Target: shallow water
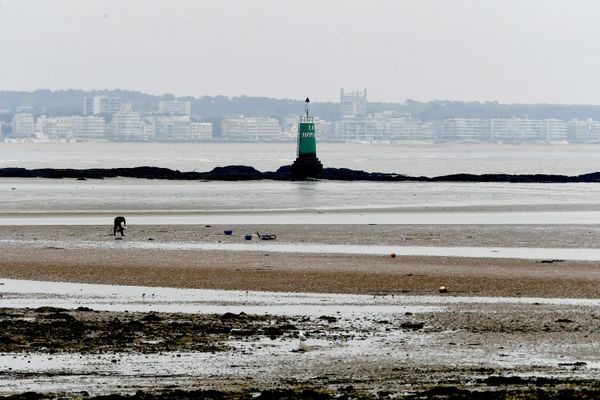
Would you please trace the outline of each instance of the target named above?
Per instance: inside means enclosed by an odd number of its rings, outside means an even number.
[[[244,210],[248,211],[271,210],[279,211],[302,210],[330,210],[429,207],[452,207],[537,205],[598,205],[600,197],[600,184],[588,183],[556,184],[493,183],[345,182],[320,181],[310,182],[278,182],[272,181],[226,182],[171,181],[118,178],[114,179],[81,181],[71,180],[0,178],[0,201],[3,212],[43,211],[47,212],[66,211],[147,211],[221,211]]]
[[[0,287],[0,307],[30,307],[51,306],[71,309],[83,306],[98,310],[115,311],[145,311],[199,313],[245,312],[251,314],[304,315],[314,317],[332,313],[345,317],[358,317],[371,314],[375,312],[380,314],[404,312],[440,312],[445,310],[445,306],[451,304],[547,304],[575,306],[600,306],[600,299],[500,297],[456,296],[361,295],[310,293],[196,289],[182,289],[159,287],[129,286],[2,279]]]
[[[600,144],[573,145],[545,145],[437,144],[411,144],[407,143],[388,145],[317,143],[318,156],[325,166],[343,167],[374,172],[393,172],[417,176],[433,176],[457,173],[548,173],[572,175],[600,171]],[[141,166],[145,165],[164,167],[186,171],[207,171],[217,166],[232,165],[250,165],[262,171],[274,170],[283,165],[291,164],[296,156],[295,142],[287,143],[162,143],[0,143],[0,167],[49,168],[108,168]]]
[[[328,254],[386,255],[393,253],[398,256],[427,256],[483,258],[549,260],[600,261],[600,249],[596,248],[492,247],[425,246],[333,244],[313,243],[278,243],[274,241],[253,240],[236,243],[176,242],[122,240],[112,241],[58,240],[29,240],[25,239],[17,240],[5,239],[0,241],[0,245],[27,248],[99,249],[109,249],[113,250],[136,249],[174,251],[223,251]]]

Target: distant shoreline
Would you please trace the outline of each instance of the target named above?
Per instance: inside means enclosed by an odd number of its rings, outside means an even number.
[[[39,169],[30,169],[14,167],[6,168],[0,168],[0,178],[40,178],[59,179],[68,178],[80,180],[114,178],[118,177],[144,179],[177,180],[223,181],[246,181],[269,180],[283,181],[304,180],[361,181],[392,182],[481,182],[516,183],[591,183],[600,182],[600,172],[595,172],[571,176],[566,175],[546,174],[454,174],[431,177],[423,176],[411,176],[395,173],[389,173],[369,172],[344,168],[324,168],[319,176],[305,177],[292,176],[290,165],[280,167],[275,171],[262,172],[250,166],[238,165],[230,165],[222,167],[217,167],[207,172],[185,172],[166,168],[145,166],[124,168],[62,169],[47,168]]]

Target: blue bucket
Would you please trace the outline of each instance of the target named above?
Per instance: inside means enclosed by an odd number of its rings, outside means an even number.
[[[227,235],[232,235],[233,231],[234,230],[224,230],[224,234]]]
[[[252,240],[252,235],[246,235],[244,236],[245,240]]]

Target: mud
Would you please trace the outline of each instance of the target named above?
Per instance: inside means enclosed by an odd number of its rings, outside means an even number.
[[[376,392],[361,392],[351,386],[335,391],[327,391],[317,388],[254,390],[235,392],[227,392],[216,390],[206,390],[186,391],[180,390],[166,391],[159,393],[147,393],[139,391],[134,395],[120,395],[116,394],[90,397],[88,393],[84,391],[76,398],[94,400],[170,400],[189,399],[234,400],[328,400],[337,399],[341,400],[402,399],[408,400],[427,399],[464,399],[481,400],[516,399],[597,399],[600,394],[600,387],[597,382],[589,381],[569,381],[563,382],[539,379],[529,381],[522,380],[517,384],[508,389],[496,390],[466,390],[451,386],[436,386],[430,389],[411,393],[391,393],[384,390]],[[0,396],[1,400],[40,400],[57,398],[55,393],[46,394],[30,392],[6,397]]]
[[[13,352],[74,352],[89,353],[122,352],[149,353],[179,351],[215,352],[228,350],[227,340],[235,338],[249,338],[256,340],[265,337],[274,339],[296,330],[293,320],[263,316],[227,313],[220,315],[153,313],[100,312],[84,307],[73,310],[51,307],[42,307],[35,309],[0,309],[0,353]]]
[[[461,304],[447,307],[443,312],[406,312],[341,315],[334,313],[312,316],[253,315],[242,313],[204,314],[111,312],[82,308],[72,310],[50,307],[32,309],[0,308],[0,364],[0,393],[12,399],[32,400],[53,398],[136,399],[421,399],[554,399],[570,398],[591,399],[600,397],[599,365],[597,344],[600,340],[600,316],[594,307],[544,304]],[[45,357],[75,360],[72,368],[46,369],[41,366],[19,370],[20,359],[39,363]],[[170,374],[156,373],[148,364],[163,365],[167,355],[172,369]],[[14,382],[30,382],[32,387],[46,390],[31,392],[17,391]],[[56,389],[51,382],[67,379],[69,388]],[[96,358],[104,363],[86,368],[87,363]],[[299,341],[300,331],[308,338],[305,343]]]

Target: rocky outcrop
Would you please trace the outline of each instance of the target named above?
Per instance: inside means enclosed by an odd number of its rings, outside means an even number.
[[[295,177],[292,173],[292,169],[289,165],[281,167],[275,171],[262,172],[250,166],[235,165],[217,167],[207,172],[185,172],[163,168],[146,166],[127,168],[97,169],[54,169],[50,168],[42,169],[4,168],[0,169],[0,177],[35,178],[49,178],[53,179],[70,178],[83,180],[88,179],[99,179],[121,177],[145,179],[182,180],[231,181],[270,180],[290,181],[295,180],[316,179],[340,181],[408,181],[433,182],[495,182],[518,183],[564,183],[587,182],[600,182],[600,172],[589,173],[576,176],[541,174],[456,174],[433,177],[413,177],[395,173],[385,173],[369,172],[344,168],[324,168],[319,175],[312,177]]]

